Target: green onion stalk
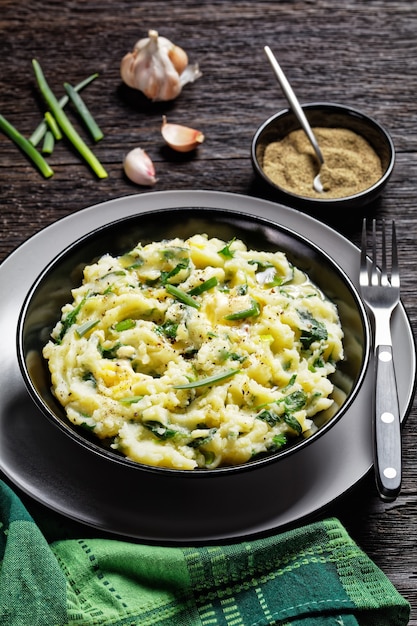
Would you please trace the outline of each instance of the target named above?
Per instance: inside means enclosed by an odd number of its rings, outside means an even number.
[[[108,175],[103,166],[78,133],[68,118],[49,86],[46,80],[40,65],[36,59],[32,59],[33,66],[38,84],[41,92],[52,114],[60,127],[62,131],[91,168],[98,178],[106,178]]]
[[[48,125],[46,119],[43,119],[28,140],[35,146],[41,141],[48,129]],[[99,76],[96,72],[79,83],[74,87],[75,91],[79,92]],[[66,106],[69,101],[69,97],[65,94],[58,102],[60,107],[63,108]]]
[[[0,114],[0,129],[17,145],[23,150],[46,179],[47,178],[51,177],[54,173],[52,169],[46,161],[34,146],[9,122]]]
[[[173,388],[176,389],[190,389],[213,385],[224,380],[229,378],[235,375],[241,371],[238,369],[231,369],[219,373],[212,376],[182,384],[174,385]]]
[[[54,134],[49,129],[45,134],[43,142],[42,151],[43,154],[50,155],[52,154],[54,149],[55,143],[55,139]]]
[[[70,99],[84,123],[95,142],[100,141],[104,135],[102,131],[99,127],[89,110],[87,106],[77,91],[73,86],[68,83],[64,83],[64,86]]]
[[[168,284],[165,287],[167,292],[176,299],[185,304],[191,307],[198,309],[200,308],[200,304],[192,298],[193,297],[174,285]]]

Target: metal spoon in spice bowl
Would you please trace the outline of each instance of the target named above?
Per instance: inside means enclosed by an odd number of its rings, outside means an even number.
[[[313,187],[318,193],[322,193],[324,190],[320,178],[320,169],[324,163],[324,159],[315,136],[301,106],[295,94],[279,64],[276,58],[272,52],[269,46],[265,46],[264,49],[284,94],[288,101],[291,108],[309,139],[314,150],[319,164],[319,171],[313,181]]]

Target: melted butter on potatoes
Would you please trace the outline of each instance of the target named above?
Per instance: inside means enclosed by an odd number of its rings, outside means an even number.
[[[315,430],[314,417],[323,411],[332,410],[334,389],[329,377],[343,356],[342,331],[336,307],[301,271],[290,264],[283,253],[248,250],[241,240],[226,241],[197,234],[186,240],[177,239],[140,245],[121,257],[104,256],[84,269],[84,281],[72,293],[73,301],[63,307],[62,314],[43,353],[49,364],[53,390],[72,423],[85,427],[132,460],[149,465],[189,470],[244,463],[257,455],[278,450],[295,438],[309,435]]]

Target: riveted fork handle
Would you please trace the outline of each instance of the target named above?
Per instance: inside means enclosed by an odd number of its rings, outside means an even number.
[[[375,402],[375,422],[374,426],[375,446],[375,464],[377,485],[381,498],[385,501],[393,501],[399,493],[401,486],[401,434],[399,408],[392,349],[391,345],[378,345],[375,351],[375,367],[376,379]]]

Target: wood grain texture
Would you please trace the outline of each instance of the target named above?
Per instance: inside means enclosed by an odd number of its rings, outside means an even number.
[[[122,163],[125,153],[135,146],[145,148],[155,163],[158,181],[153,190],[204,189],[269,197],[255,180],[250,161],[250,141],[259,124],[286,104],[262,50],[267,43],[278,57],[301,102],[330,101],[348,104],[363,110],[388,127],[397,150],[396,168],[384,195],[366,210],[367,215],[397,219],[403,300],[414,329],[417,323],[416,250],[417,222],[416,194],[417,190],[417,9],[414,1],[369,0],[261,1],[128,0],[79,0],[59,1],[0,0],[0,112],[28,136],[41,119],[43,108],[34,80],[30,59],[37,58],[57,96],[63,94],[63,81],[75,83],[96,71],[100,76],[83,94],[106,136],[94,149],[110,174],[107,180],[98,181],[65,141],[60,142],[49,160],[56,174],[46,182],[4,134],[0,134],[0,260],[40,229],[65,216],[104,200],[149,190],[134,186],[123,176]],[[412,604],[411,625],[417,626],[417,498],[416,411],[413,407],[404,430],[404,476],[401,496],[393,503],[385,506],[377,497],[372,475],[321,514],[339,516],[354,538]],[[192,62],[198,61],[204,75],[195,83],[187,86],[175,102],[154,104],[122,85],[119,73],[120,59],[152,27],[186,49]],[[163,113],[172,121],[202,129],[207,139],[195,155],[175,155],[162,144],[160,126]],[[358,244],[363,213],[351,213],[320,218]]]

